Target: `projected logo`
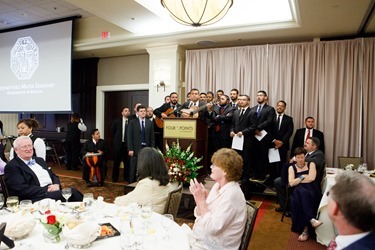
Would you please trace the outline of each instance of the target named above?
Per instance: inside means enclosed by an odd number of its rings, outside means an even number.
[[[13,47],[11,51],[10,60],[10,65],[11,69],[15,75],[19,80],[27,80],[31,78],[39,65],[39,49],[31,37],[23,37],[18,39]]]

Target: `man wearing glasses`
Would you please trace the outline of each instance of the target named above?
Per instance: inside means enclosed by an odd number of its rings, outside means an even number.
[[[47,198],[49,198],[56,200],[64,200],[61,191],[60,181],[57,175],[54,174],[51,169],[42,158],[38,157],[33,158],[33,147],[32,140],[27,136],[20,136],[14,141],[13,145],[17,156],[7,163],[5,167],[5,181],[10,195],[19,197],[19,200],[23,200],[28,199],[34,202]],[[72,187],[72,195],[68,201],[82,201],[83,195],[77,190]]]

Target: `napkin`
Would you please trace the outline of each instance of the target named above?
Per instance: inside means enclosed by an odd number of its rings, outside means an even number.
[[[85,245],[90,243],[96,239],[100,234],[101,227],[96,223],[90,222],[84,222],[80,224],[79,224],[71,229],[70,229],[66,226],[64,226],[63,230],[63,234],[67,241],[70,243],[77,245]]]
[[[30,212],[20,211],[18,212],[10,215],[7,220],[7,224],[5,232],[5,235],[12,238],[20,238],[30,233],[34,228],[36,223],[34,219],[34,218]]]

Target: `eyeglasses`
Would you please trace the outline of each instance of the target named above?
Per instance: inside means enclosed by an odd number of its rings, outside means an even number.
[[[33,149],[33,145],[31,144],[27,145],[20,146],[17,148],[23,149],[21,150]]]

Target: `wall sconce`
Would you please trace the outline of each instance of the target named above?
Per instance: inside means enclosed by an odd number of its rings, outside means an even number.
[[[165,93],[165,83],[162,79],[159,83],[158,85],[157,83],[157,93],[159,88],[159,87],[163,87]]]

